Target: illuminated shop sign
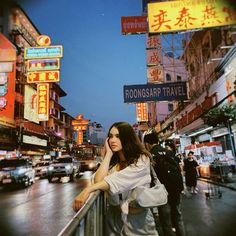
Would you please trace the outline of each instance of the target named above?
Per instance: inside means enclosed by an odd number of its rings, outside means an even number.
[[[139,122],[148,121],[148,112],[147,103],[137,103],[136,106],[136,120]]]
[[[126,103],[140,102],[155,101],[172,101],[174,100],[179,101],[186,100],[188,99],[187,94],[187,89],[186,82],[178,82],[174,83],[170,83],[154,84],[129,85],[125,85],[123,89],[124,101]]]
[[[13,70],[13,63],[11,62],[0,62],[0,72],[12,72]]]
[[[177,1],[157,2],[148,4],[148,13],[149,33],[155,33],[177,31],[187,30],[199,28],[204,28],[222,26],[231,25],[236,24],[236,12],[235,7],[231,6],[230,1],[224,0],[203,0],[199,1],[193,0],[180,0],[182,1]]]
[[[46,83],[42,84],[38,84],[37,86],[38,110],[38,116],[40,121],[47,121],[49,117],[49,84],[45,84]]]
[[[47,146],[47,140],[42,139],[35,136],[33,136],[23,135],[23,143],[31,144],[36,145],[43,146]]]
[[[82,131],[78,131],[77,135],[78,134],[77,140],[77,144],[80,145],[83,143],[83,132]]]
[[[25,86],[24,101],[24,118],[30,121],[32,121],[36,123],[39,123],[38,117],[37,100],[37,91],[28,85]]]
[[[0,109],[4,109],[2,108],[6,107],[7,103],[7,101],[4,97],[0,97]]]
[[[51,59],[45,59],[29,60],[27,62],[27,71],[34,71],[51,70],[56,70],[60,69],[60,62],[59,58],[53,58]]]
[[[72,120],[72,125],[86,125],[90,122],[89,121],[88,119],[81,119],[79,120]]]
[[[59,71],[41,71],[39,72],[28,72],[27,75],[27,82],[30,83],[34,83],[41,82],[39,83],[46,82],[59,82],[60,78],[60,74]]]
[[[147,16],[130,16],[126,17],[121,17],[122,34],[128,34],[147,33],[148,31],[148,29]]]
[[[87,129],[87,125],[74,125],[73,128],[74,131],[86,131]]]
[[[25,59],[29,59],[46,58],[55,58],[62,57],[63,55],[63,49],[61,45],[57,46],[53,46],[41,47],[31,47],[25,48],[24,55]]]

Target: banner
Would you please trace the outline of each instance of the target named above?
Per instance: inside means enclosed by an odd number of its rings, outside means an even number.
[[[38,114],[37,109],[37,91],[28,85],[25,85],[24,102],[24,118],[30,121],[32,121],[39,124]]]
[[[148,33],[148,29],[147,16],[129,16],[127,17],[121,17],[122,34],[133,34]]]
[[[48,121],[49,117],[49,84],[44,83],[42,84],[37,84],[37,90],[38,112],[38,116],[40,121]]]
[[[48,82],[59,82],[60,78],[60,72],[58,71],[36,71],[32,72],[28,72],[27,75],[27,83],[34,83],[41,82],[39,83]]]
[[[150,3],[148,5],[148,13],[149,33],[171,32],[176,31],[213,27],[217,27],[236,24],[236,15],[235,2],[233,6],[233,1],[225,0],[185,0],[180,1],[173,1]]]

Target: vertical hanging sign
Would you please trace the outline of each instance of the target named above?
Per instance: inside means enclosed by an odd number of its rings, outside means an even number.
[[[49,117],[49,84],[45,83],[41,83],[43,84],[37,84],[37,88],[38,106],[38,116],[40,121],[48,121]]]

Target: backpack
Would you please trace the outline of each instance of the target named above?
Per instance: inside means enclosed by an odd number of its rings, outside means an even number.
[[[164,149],[160,150],[162,149],[156,151],[156,152],[152,154],[154,163],[153,164],[154,169],[160,182],[165,186],[169,194],[179,194],[183,191],[184,187],[183,184],[183,180],[180,167],[178,163],[169,155],[171,154],[166,153]]]

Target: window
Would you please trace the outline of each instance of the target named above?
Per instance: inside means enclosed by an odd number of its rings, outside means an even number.
[[[179,75],[177,75],[177,81],[181,81],[182,79],[183,78]]]
[[[166,81],[171,81],[171,75],[167,73],[166,76]]]
[[[169,103],[168,106],[168,111],[171,112],[173,111],[173,107],[174,108],[172,103]]]

